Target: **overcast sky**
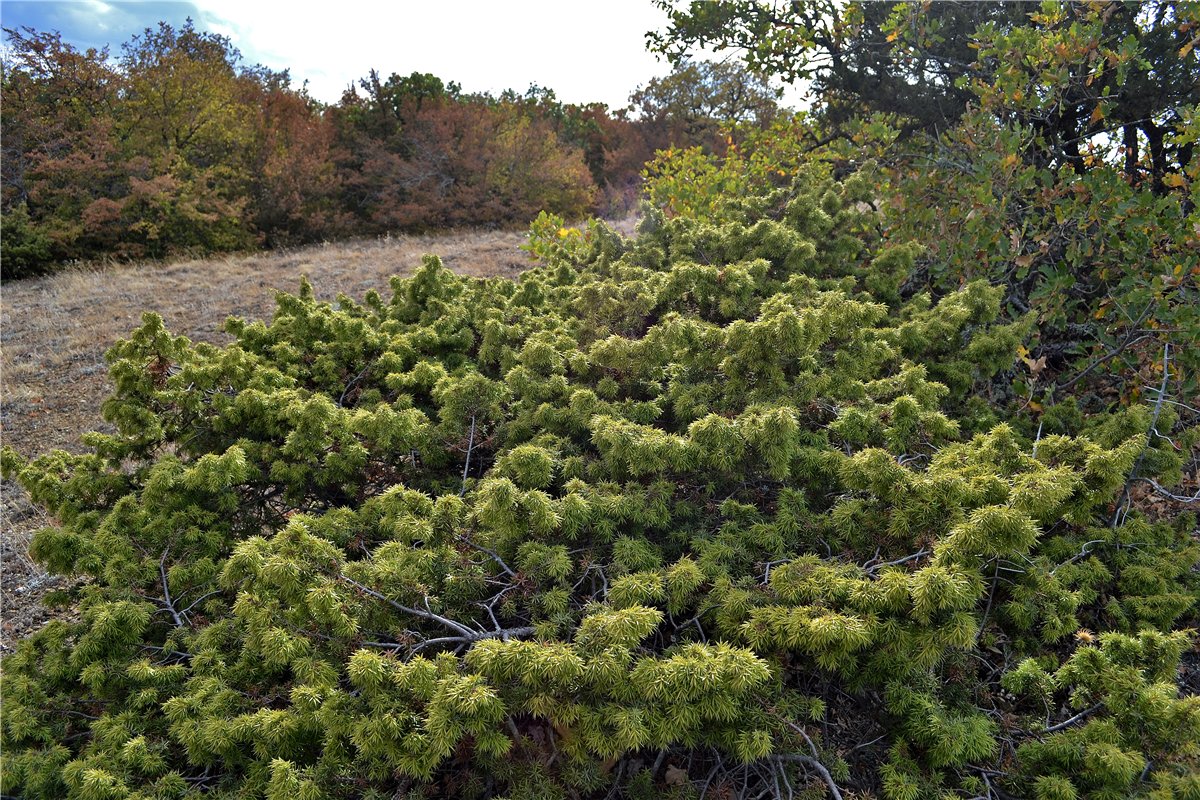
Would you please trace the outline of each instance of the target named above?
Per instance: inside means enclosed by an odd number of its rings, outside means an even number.
[[[114,54],[130,36],[162,20],[178,26],[191,16],[197,28],[228,35],[247,61],[276,69],[289,68],[297,85],[307,79],[312,95],[327,102],[336,102],[345,87],[375,67],[383,74],[426,72],[461,83],[466,91],[524,90],[534,83],[554,90],[566,102],[602,101],[615,108],[626,106],[630,92],[653,76],[666,74],[670,67],[645,50],[645,32],[665,26],[665,15],[648,0],[609,0],[586,2],[567,0],[401,0],[369,2],[365,0],[307,3],[297,0],[182,0],[178,2],[111,0],[3,0],[0,4],[0,22],[5,27],[29,26],[39,30],[59,30],[65,39],[80,47],[110,45]]]

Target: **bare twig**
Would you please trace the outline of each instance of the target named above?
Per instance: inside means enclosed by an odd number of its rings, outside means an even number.
[[[191,603],[187,608],[183,609],[182,614],[185,615],[203,601],[211,597],[222,593],[225,590],[217,589],[203,595]]]
[[[996,567],[991,584],[987,603],[976,634],[975,640],[978,641],[982,634],[985,628],[987,620],[993,605],[999,580],[1000,564],[997,560]]]
[[[828,769],[819,761],[813,757],[797,754],[778,754],[770,757],[773,761],[784,763],[791,762],[803,764],[817,772],[827,785],[834,800],[843,800],[843,797]]]
[[[651,768],[650,774],[652,778],[658,773],[667,754],[667,749],[665,748],[659,750],[656,758]]]
[[[1153,303],[1148,303],[1137,319],[1131,326],[1129,332],[1121,343],[1091,363],[1083,370],[1068,380],[1055,385],[1055,390],[1067,389],[1085,377],[1102,364],[1124,352],[1128,347],[1152,336],[1151,334],[1144,334],[1138,335],[1140,324],[1146,319],[1153,307]]]
[[[1162,365],[1163,379],[1159,388],[1149,432],[1147,434],[1147,440],[1125,484],[1119,501],[1110,524],[1110,528],[1115,528],[1124,515],[1126,506],[1129,500],[1130,489],[1137,476],[1151,442],[1154,430],[1157,424],[1166,395],[1169,379],[1170,341],[1164,344]]]
[[[504,573],[516,579],[517,575],[496,552],[477,543],[465,535],[458,537],[460,541],[489,556],[500,566]]]
[[[347,576],[341,575],[341,579],[366,594],[388,604],[399,611],[438,623],[452,631],[456,635],[426,639],[408,649],[412,654],[427,648],[442,645],[453,645],[460,647],[484,640],[498,638],[504,641],[532,635],[536,632],[535,626],[524,626],[509,628],[501,628],[489,608],[495,628],[489,631],[474,631],[464,625],[432,611],[428,607],[428,598],[425,598],[426,609],[413,608],[399,603]],[[401,647],[400,643],[363,642],[375,646],[397,649]]]
[[[781,559],[783,560],[769,561],[765,562],[765,569],[762,582],[764,585],[770,583],[770,574],[772,567],[783,565],[789,563],[792,559]]]
[[[723,760],[718,754],[718,763],[713,766],[705,780],[699,795],[700,800],[704,800],[713,779],[716,775],[719,769],[723,768]]]
[[[837,800],[843,800],[840,792],[827,768],[819,760],[819,754],[815,744],[804,728],[794,722],[787,720],[786,725],[800,735],[805,741],[812,755],[811,757],[800,755],[779,755],[771,757],[777,762],[788,761],[796,761],[812,768],[818,772],[827,784],[833,797]]]
[[[1107,540],[1099,539],[1087,541],[1083,544],[1080,552],[1066,561],[1056,566],[1049,571],[1048,575],[1052,575],[1061,567],[1069,565],[1090,555],[1092,551],[1089,548],[1090,545],[1105,543]]]
[[[1099,710],[1103,707],[1103,703],[1098,703],[1055,725],[1046,728],[1042,733],[1052,733],[1066,728],[1084,719]]]
[[[339,406],[343,406],[345,398],[350,391],[367,373],[373,365],[369,364],[354,377],[354,378],[350,380],[339,398],[338,403]]]
[[[892,566],[897,566],[920,558],[930,554],[929,549],[922,549],[919,551],[892,561],[873,564],[869,562],[862,567],[868,575],[872,575],[877,571],[885,567]]]
[[[174,619],[176,626],[180,628],[186,627],[185,619],[177,610],[171,596],[165,564],[169,551],[169,546],[163,553],[160,559],[159,570],[164,593],[166,606],[172,615]]]
[[[533,635],[536,631],[535,626],[521,626],[521,627],[479,632],[471,632],[466,635],[459,636],[441,637],[425,640],[412,647],[410,651],[414,653],[432,646],[455,644],[459,646],[489,639],[500,639],[504,641],[514,638],[519,638]]]
[[[787,791],[788,800],[794,800],[795,794],[787,773],[787,771],[782,764],[779,764],[779,773],[782,779],[783,784]]]
[[[391,599],[379,592],[345,575],[339,575],[340,579],[358,589],[364,593],[386,603],[399,611],[431,621],[435,622],[453,631],[468,640],[475,636],[476,632],[457,622],[428,610],[423,610],[406,606]]]
[[[1189,497],[1175,494],[1171,492],[1152,479],[1139,476],[1136,480],[1148,483],[1154,488],[1157,493],[1173,501],[1183,503],[1191,503],[1200,502],[1200,490],[1195,494]]]
[[[470,426],[470,430],[468,446],[464,463],[462,479],[462,483],[459,496],[464,496],[466,489],[466,482],[468,475],[471,455],[473,447],[476,427],[476,415],[472,414]]]

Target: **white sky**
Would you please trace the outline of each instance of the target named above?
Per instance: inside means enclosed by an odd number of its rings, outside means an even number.
[[[83,48],[110,45],[113,54],[134,35],[162,20],[178,27],[190,16],[199,29],[228,35],[248,63],[261,63],[273,69],[289,69],[297,86],[307,80],[311,95],[329,103],[337,102],[345,88],[375,68],[383,75],[429,72],[447,81],[458,81],[467,92],[524,91],[532,84],[553,89],[560,100],[574,103],[603,102],[615,109],[626,107],[630,93],[653,77],[667,75],[670,66],[645,50],[645,33],[666,28],[667,16],[649,0],[607,0],[598,3],[575,0],[321,0],[8,0],[0,0],[0,21],[7,26],[29,25],[39,30],[60,30],[65,40]],[[800,91],[792,88],[783,99],[788,105],[804,105]]]
[[[462,83],[466,91],[524,90],[532,83],[554,89],[560,99],[569,102],[599,101],[623,108],[631,91],[654,76],[666,74],[670,67],[646,51],[644,33],[665,25],[665,15],[647,0],[607,0],[603,3],[533,0],[503,2],[476,0],[447,0],[387,2],[344,0],[332,3],[262,0],[193,0],[203,14],[197,25],[230,37],[248,59],[275,68],[289,67],[297,84],[307,79],[311,93],[320,100],[335,102],[345,87],[375,67],[383,74],[425,72]]]

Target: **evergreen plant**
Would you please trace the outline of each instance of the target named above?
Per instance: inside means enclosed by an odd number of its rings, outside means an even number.
[[[1200,702],[1180,666],[1194,663],[1200,555],[1193,516],[1153,522],[1126,508],[1131,474],[1171,484],[1195,435],[1165,440],[1174,412],[1132,408],[1036,435],[1026,419],[1005,422],[984,398],[989,380],[1011,367],[1033,321],[1001,322],[1002,288],[975,281],[939,298],[898,294],[921,248],[881,239],[868,173],[839,182],[810,171],[789,188],[730,204],[719,224],[649,212],[631,241],[597,222],[577,236],[539,227],[541,264],[515,280],[458,278],[433,257],[385,294],[321,303],[310,285],[280,299],[271,322],[228,321],[232,343],[221,348],[171,335],[155,315],[109,353],[115,392],[103,410],[116,432],[88,434],[86,455],[55,452],[29,461],[5,449],[2,464],[56,520],[34,538],[33,555],[55,573],[86,578],[58,601],[78,604],[79,620],[52,622],[3,661],[3,794],[30,799],[288,798],[851,797],[1197,798],[1200,794]]]

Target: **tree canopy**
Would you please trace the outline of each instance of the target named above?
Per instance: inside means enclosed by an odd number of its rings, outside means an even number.
[[[1149,2],[1012,2],[866,3],[829,0],[814,2],[775,2],[746,0],[724,3],[695,2],[682,7],[660,0],[670,19],[667,29],[647,35],[652,48],[679,62],[700,46],[737,52],[751,68],[789,82],[808,81],[827,118],[835,123],[876,112],[897,115],[906,130],[935,134],[951,129],[971,107],[980,107],[1000,117],[1035,127],[1051,164],[1083,169],[1090,144],[1101,146],[1118,135],[1128,167],[1140,163],[1140,149],[1150,154],[1143,166],[1156,182],[1184,169],[1191,162],[1192,146],[1175,140],[1189,122],[1184,110],[1200,101],[1200,65],[1195,47],[1200,23],[1200,6],[1193,2],[1172,0]]]

